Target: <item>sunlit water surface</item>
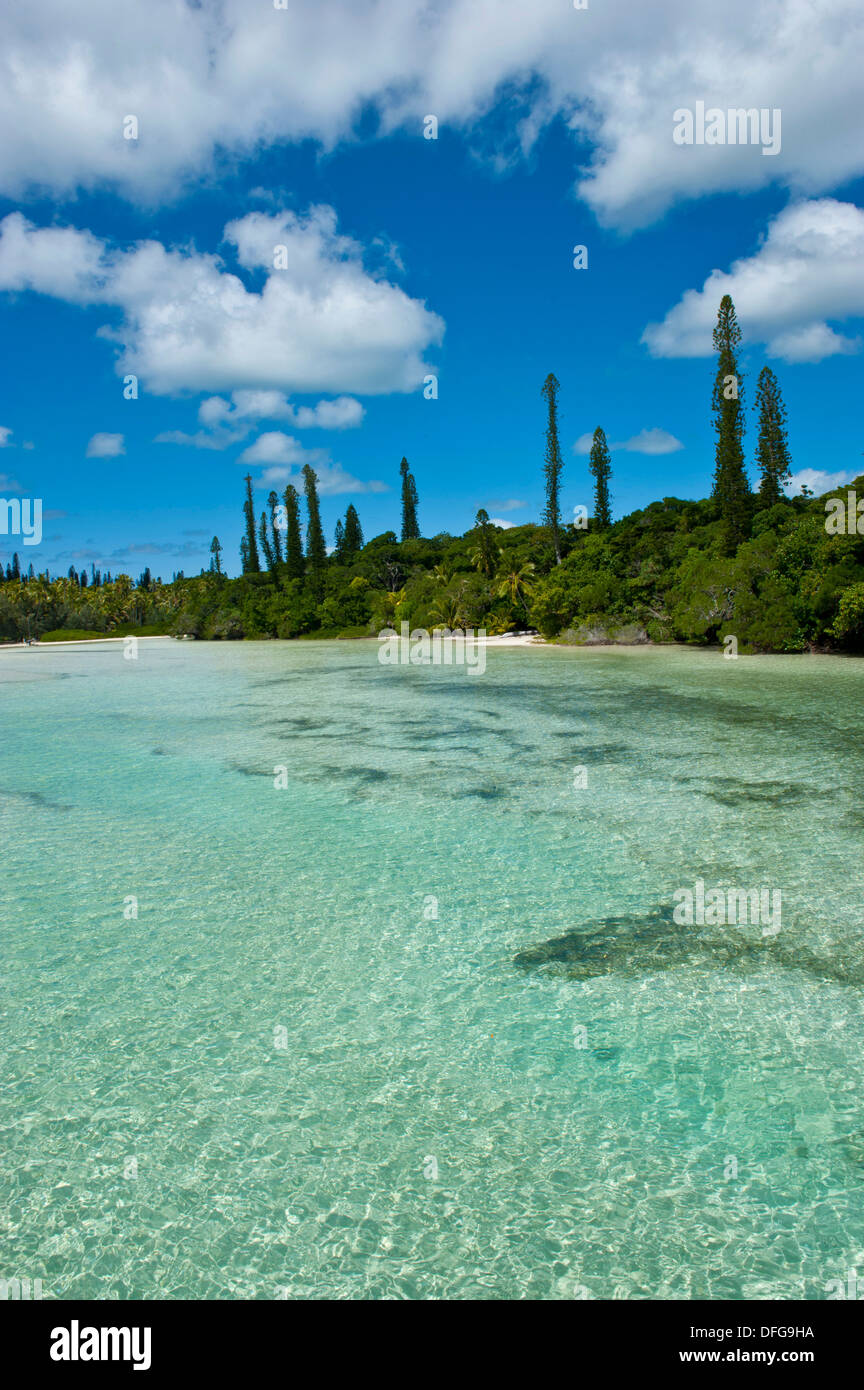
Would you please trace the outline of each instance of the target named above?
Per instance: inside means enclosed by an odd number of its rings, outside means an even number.
[[[862,971],[863,662],[836,658],[739,658],[682,650],[490,650],[485,675],[444,668],[381,667],[374,642],[199,644],[152,641],[124,661],[122,644],[0,653],[2,880],[2,1079],[0,1083],[0,1277],[42,1277],[45,1298],[826,1298],[826,1283],[864,1265],[864,988],[832,977],[831,963]],[[572,980],[561,966],[525,970],[513,962],[518,950],[613,917],[649,917],[700,876],[710,885],[782,889],[782,941],[811,963],[805,971],[759,962],[744,970],[699,956]]]

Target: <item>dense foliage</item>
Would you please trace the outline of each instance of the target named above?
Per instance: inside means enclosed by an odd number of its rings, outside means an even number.
[[[864,650],[864,535],[827,534],[825,500],[806,497],[783,499],[766,509],[755,494],[749,500],[745,539],[728,555],[728,530],[718,502],[665,498],[606,527],[560,527],[562,562],[557,564],[550,528],[533,524],[502,530],[480,512],[477,525],[465,535],[400,540],[389,531],[356,548],[342,547],[298,578],[284,556],[270,568],[231,578],[213,571],[163,584],[146,573],[136,586],[125,574],[106,584],[98,576],[52,579],[10,575],[0,586],[0,637],[6,641],[66,628],[97,633],[145,627],[210,639],[366,635],[404,619],[416,627],[485,627],[491,634],[534,626],[546,636],[572,640],[643,640],[712,643],[734,633],[742,651]],[[360,525],[352,507],[351,544],[356,544]],[[864,474],[852,487],[864,499]],[[846,498],[846,488],[827,495]]]
[[[209,639],[364,636],[405,620],[414,628],[484,628],[492,635],[528,627],[564,641],[675,641],[711,644],[733,634],[742,652],[864,651],[864,474],[851,487],[862,498],[860,518],[845,488],[824,495],[842,500],[840,528],[831,525],[825,498],[784,496],[791,469],[785,409],[776,376],[765,366],[756,389],[758,492],[751,491],[744,460],[745,417],[737,351],[742,336],[730,296],[721,300],[714,337],[717,360],[711,403],[716,443],[713,497],[698,502],[666,498],[613,523],[610,505],[611,458],[602,427],[595,429],[588,463],[595,482],[594,517],[564,526],[560,514],[562,459],[558,435],[558,380],[550,372],[541,391],[547,407],[544,523],[502,529],[482,510],[465,536],[420,536],[417,488],[406,457],[400,462],[402,541],[390,530],[366,543],[354,505],[337,524],[334,548],[328,553],[320,517],[316,474],[309,464],[302,470],[306,512],[304,548],[299,493],[290,483],[280,499],[272,491],[256,525],[252,478],[246,477],[240,578],[223,573],[219,538],[212,538],[210,571],[164,584],[145,570],[136,586],[128,576],[104,580],[97,570],[55,579],[20,572],[17,554],[0,574],[0,640],[72,632],[162,631]]]

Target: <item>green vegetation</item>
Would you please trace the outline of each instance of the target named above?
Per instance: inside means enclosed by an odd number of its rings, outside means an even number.
[[[402,512],[402,530],[401,537],[402,541],[419,539],[420,533],[417,513],[418,495],[413,475],[410,471],[407,459],[403,456],[400,465]]]
[[[544,471],[546,486],[546,504],[543,519],[550,532],[557,562],[561,563],[560,514],[560,481],[563,469],[558,433],[558,393],[561,386],[554,374],[549,373],[540,392],[547,403],[547,423]]]
[[[713,345],[718,354],[717,367],[712,398],[712,406],[716,435],[713,497],[722,510],[726,553],[731,554],[746,537],[750,491],[745,468],[743,444],[745,425],[743,393],[736,352],[742,336],[731,297],[723,295],[713,336]]]
[[[116,638],[134,635],[139,637],[169,635],[170,630],[167,624],[149,624],[138,626],[130,624],[119,624],[111,629],[109,634],[78,628],[62,628],[41,633],[38,638],[41,643],[97,640],[107,635]]]
[[[391,530],[348,553],[329,555],[318,576],[293,576],[286,558],[271,572],[250,572],[233,579],[212,571],[142,588],[123,574],[110,582],[81,586],[80,578],[10,577],[0,584],[0,640],[18,640],[27,634],[67,639],[164,631],[213,639],[363,636],[404,619],[416,627],[484,627],[493,634],[535,626],[547,637],[574,641],[641,640],[713,643],[735,633],[741,651],[841,650],[864,653],[864,536],[826,534],[824,500],[801,496],[753,511],[746,538],[728,555],[726,522],[716,501],[665,498],[606,527],[562,525],[559,536],[562,559],[558,565],[549,527],[531,524],[501,530],[482,512],[466,535],[399,540]],[[853,485],[864,498],[864,474]],[[827,495],[845,497],[845,488]]]
[[[589,459],[589,469],[595,479],[594,516],[595,527],[600,530],[606,530],[611,524],[611,504],[608,486],[608,481],[611,475],[611,459],[604,431],[599,426],[594,432]]]
[[[413,627],[485,628],[492,635],[534,626],[547,638],[573,642],[646,641],[712,644],[734,634],[741,652],[827,650],[864,654],[864,534],[827,533],[825,500],[806,494],[790,500],[782,490],[791,468],[780,385],[767,367],[759,375],[755,406],[759,422],[755,461],[762,484],[752,493],[744,466],[744,417],[735,350],[741,337],[731,299],[723,298],[715,334],[718,358],[712,403],[717,445],[714,496],[697,501],[666,497],[613,523],[609,509],[610,456],[603,429],[596,429],[589,464],[595,485],[595,514],[586,524],[562,524],[559,504],[562,464],[557,421],[558,381],[550,373],[542,389],[547,406],[545,523],[502,529],[481,509],[465,535],[419,536],[417,487],[404,457],[400,466],[403,540],[390,530],[366,542],[353,504],[337,527],[334,549],[327,555],[314,470],[303,468],[307,541],[303,550],[299,494],[289,483],[281,504],[272,492],[256,526],[250,477],[246,481],[240,577],[225,576],[220,543],[213,537],[210,570],[164,584],[145,570],[136,584],[128,577],[70,572],[63,578],[22,573],[17,555],[0,575],[0,642],[31,635],[56,640],[111,634],[167,632],[209,639],[350,637],[370,635],[405,620]],[[845,487],[824,495],[847,503]],[[864,500],[864,474],[851,485]]]
[[[757,384],[756,407],[759,417],[759,426],[756,459],[761,477],[759,492],[760,501],[763,506],[770,506],[783,499],[782,487],[790,478],[791,470],[786,428],[786,413],[776,376],[766,365],[760,373]]]

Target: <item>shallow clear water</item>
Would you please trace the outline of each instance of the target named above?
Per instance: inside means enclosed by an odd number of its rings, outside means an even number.
[[[380,667],[375,643],[141,644],[134,662],[116,645],[0,653],[2,881],[2,1083],[0,1087],[0,1277],[42,1277],[45,1298],[216,1297],[601,1298],[824,1298],[826,1282],[864,1265],[864,989],[831,976],[835,964],[864,971],[861,924],[864,758],[859,730],[864,662],[802,657],[740,658],[683,650],[492,650],[482,677],[461,669]],[[611,916],[646,917],[700,877],[711,885],[782,889],[782,940],[808,967],[732,966],[701,956],[574,980],[561,968],[519,969],[517,951]],[[287,789],[273,787],[277,766],[287,766]],[[587,787],[574,788],[574,767],[587,768]],[[138,898],[138,919],[123,917],[128,897]]]

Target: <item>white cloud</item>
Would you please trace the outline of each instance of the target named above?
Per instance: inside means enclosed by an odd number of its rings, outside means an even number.
[[[299,407],[293,412],[292,422],[299,428],[316,428],[341,430],[358,426],[362,422],[365,412],[361,404],[351,397],[342,396],[335,399],[319,401],[314,407]]]
[[[488,506],[495,510],[506,511],[510,511],[524,508],[528,504],[524,501],[519,499],[504,499],[496,498],[489,501]]]
[[[380,480],[361,481],[343,469],[340,464],[322,465],[316,467],[319,490],[322,495],[333,495],[347,493],[381,493],[389,491],[388,485]]]
[[[854,472],[842,471],[831,473],[825,471],[808,468],[793,474],[784,490],[790,495],[800,494],[805,485],[817,496],[852,482],[858,474]]]
[[[387,485],[376,480],[365,482],[348,473],[340,464],[331,462],[329,451],[322,449],[307,449],[295,438],[280,431],[264,432],[239,456],[238,462],[252,466],[265,464],[269,465],[260,476],[258,485],[271,487],[293,481],[296,486],[300,471],[306,463],[313,467],[318,477],[318,487],[321,495],[388,491]]]
[[[682,443],[666,430],[654,427],[649,429],[643,429],[638,434],[623,442],[614,442],[609,446],[611,450],[618,450],[649,455],[663,455],[678,451],[684,447]]]
[[[8,474],[0,473],[0,493],[19,493],[23,490],[20,484]]]
[[[122,346],[117,372],[136,374],[146,390],[161,395],[180,391],[355,392],[366,394],[412,391],[428,372],[422,353],[443,337],[444,321],[400,288],[365,271],[360,245],[337,233],[335,212],[329,207],[312,207],[304,218],[290,212],[271,217],[256,212],[225,227],[225,240],[236,247],[239,264],[263,284],[252,291],[215,256],[188,249],[167,250],[159,241],[143,242],[124,252],[76,229],[36,228],[15,212],[0,222],[0,290],[34,290],[80,304],[101,304],[122,309],[122,324],[100,332]],[[358,408],[342,402],[304,408],[303,426],[344,427]],[[286,269],[273,268],[273,250],[278,244],[288,248]]]
[[[769,349],[772,355],[790,362],[817,362],[829,356],[854,354],[860,351],[860,339],[843,336],[832,329],[824,322],[813,322],[777,334],[771,341]]]
[[[249,427],[236,430],[220,429],[211,431],[199,430],[193,434],[180,430],[170,430],[159,433],[155,438],[155,443],[168,443],[213,450],[223,450],[243,440],[249,434]]]
[[[650,324],[642,335],[653,357],[704,357],[712,352],[712,331],[720,300],[727,293],[733,297],[745,342],[765,342],[768,354],[792,362],[814,362],[831,355],[858,351],[859,340],[841,335],[829,326],[827,320],[841,321],[864,314],[864,210],[829,198],[796,203],[783,210],[769,225],[759,250],[753,255],[734,262],[729,272],[713,270],[700,290],[688,290],[660,324]]]
[[[321,400],[313,406],[294,407],[282,391],[240,390],[232,393],[231,400],[218,396],[206,397],[198,408],[198,419],[203,428],[192,434],[179,430],[164,431],[155,437],[157,443],[172,443],[213,450],[224,450],[246,439],[259,421],[284,419],[297,428],[315,428],[341,430],[358,426],[366,415],[363,406],[353,397],[341,396],[331,400]]]
[[[513,529],[515,525],[513,522],[505,519],[497,518],[490,518],[490,523],[503,529]]]
[[[375,480],[364,482],[351,475],[338,464],[332,465],[318,463],[314,465],[318,483],[318,491],[321,496],[342,494],[377,493],[388,491],[387,485],[382,482]],[[300,484],[302,480],[287,467],[274,466],[265,470],[260,477],[259,486],[272,487],[283,486],[291,480],[301,491]]]
[[[0,426],[0,448],[11,447],[10,443],[12,432],[11,428]]]
[[[341,430],[360,426],[365,415],[364,407],[354,397],[340,396],[331,400],[321,400],[313,406],[293,406],[283,392],[272,390],[239,390],[232,393],[231,402],[219,396],[208,397],[201,404],[198,411],[199,422],[206,427],[217,429],[227,426],[240,428],[245,432],[252,428],[252,421],[284,419],[297,428],[317,428]]]
[[[668,454],[682,449],[684,445],[667,431],[656,427],[643,429],[639,433],[624,441],[609,441],[608,446],[610,452],[621,451],[639,453],[652,456]],[[573,450],[576,454],[585,455],[590,453],[594,434],[589,432],[580,436],[573,445]]]
[[[124,434],[99,432],[90,437],[86,451],[86,458],[108,458],[115,457],[125,454]]]
[[[312,462],[313,454],[320,455],[320,451],[307,451],[298,440],[279,431],[263,432],[239,457],[238,462],[252,465],[273,463],[302,466],[305,462]]]
[[[326,147],[355,136],[359,115],[373,107],[383,133],[403,126],[422,140],[422,117],[433,112],[440,122],[472,129],[503,92],[511,103],[509,148],[496,160],[521,157],[556,116],[595,142],[591,163],[579,171],[577,188],[602,219],[622,226],[647,221],[680,197],[759,188],[776,180],[809,194],[827,191],[864,172],[864,146],[859,138],[860,56],[864,15],[857,0],[731,0],[719,7],[710,0],[622,0],[581,12],[558,0],[328,0],[328,4],[251,5],[245,0],[193,4],[172,0],[91,0],[82,8],[61,0],[40,0],[38,7],[6,6],[0,14],[0,125],[17,133],[0,147],[0,190],[13,196],[33,185],[64,194],[105,183],[146,201],[174,195],[191,181],[211,176],[218,150],[241,157],[284,140],[315,139]],[[699,100],[718,107],[779,107],[783,113],[783,147],[777,158],[764,158],[759,147],[675,146],[672,113]],[[138,141],[122,138],[126,115],[139,119]]]

